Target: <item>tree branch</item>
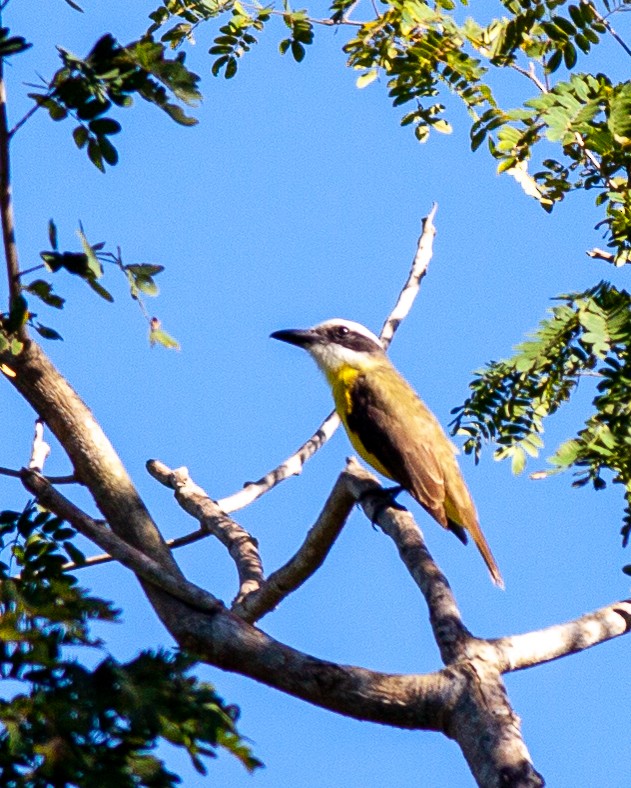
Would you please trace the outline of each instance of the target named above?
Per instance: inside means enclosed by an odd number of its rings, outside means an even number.
[[[19,278],[19,264],[15,233],[10,174],[9,135],[6,102],[6,85],[4,77],[4,60],[0,56],[0,222],[2,226],[2,232],[8,280],[9,306],[21,294],[21,288]],[[25,330],[21,331],[21,338],[25,337]]]
[[[356,500],[349,489],[347,475],[344,471],[338,478],[316,522],[309,531],[303,543],[294,556],[283,566],[269,576],[259,589],[246,596],[232,607],[232,611],[248,622],[253,623],[275,608],[282,600],[299,587],[321,566],[342,529]]]
[[[455,598],[447,580],[434,561],[426,546],[421,530],[410,513],[398,505],[384,507],[383,489],[375,477],[352,458],[348,459],[346,470],[349,488],[362,507],[369,520],[376,523],[394,542],[405,566],[426,600],[430,615],[430,623],[444,663],[448,665],[466,655],[468,645],[475,640],[464,625]]]
[[[182,508],[200,522],[203,530],[213,535],[226,546],[237,567],[240,588],[236,598],[237,602],[260,587],[264,580],[263,569],[256,541],[251,535],[224,513],[205,491],[191,480],[185,467],[173,471],[158,460],[149,460],[146,464],[147,470],[159,482],[175,491],[175,498]]]
[[[224,606],[212,595],[191,583],[166,571],[159,563],[125,542],[103,524],[93,519],[53,488],[46,478],[36,470],[22,468],[21,479],[26,489],[33,494],[41,505],[59,517],[67,521],[80,533],[108,552],[113,557],[140,577],[170,594],[176,598],[202,611],[214,613]]]
[[[631,600],[625,600],[611,604],[569,622],[528,633],[490,640],[488,644],[497,648],[502,672],[515,671],[542,664],[586,649],[628,633],[631,629]]]
[[[433,221],[438,207],[435,202],[428,214],[422,221],[422,231],[417,244],[417,249],[405,284],[401,291],[393,309],[385,321],[379,336],[385,348],[388,348],[396,331],[401,323],[409,313],[420,290],[421,282],[427,272],[433,253],[433,242],[436,232]]]

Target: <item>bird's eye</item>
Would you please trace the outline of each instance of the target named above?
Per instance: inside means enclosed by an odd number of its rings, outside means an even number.
[[[345,336],[349,333],[349,331],[348,327],[341,325],[336,327],[336,336],[340,338],[344,337]]]

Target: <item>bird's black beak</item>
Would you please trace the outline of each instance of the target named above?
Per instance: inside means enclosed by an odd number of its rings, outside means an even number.
[[[309,329],[287,329],[274,332],[269,336],[275,339],[295,345],[299,347],[306,348],[313,344],[317,341],[317,336],[313,330]]]

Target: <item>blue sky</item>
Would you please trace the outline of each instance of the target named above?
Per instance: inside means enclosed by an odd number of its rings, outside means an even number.
[[[68,298],[63,313],[40,312],[41,321],[58,329],[66,340],[45,345],[53,360],[92,408],[126,464],[166,538],[181,535],[196,526],[143,470],[148,457],[188,466],[195,481],[218,499],[275,466],[307,438],[332,406],[324,383],[306,355],[267,338],[274,329],[305,326],[333,316],[355,319],[378,331],[406,277],[424,213],[437,201],[435,256],[415,307],[394,340],[390,355],[444,424],[466,395],[472,371],[490,359],[502,357],[539,321],[557,293],[583,289],[606,277],[623,286],[625,274],[588,259],[584,251],[601,243],[589,197],[577,196],[547,215],[506,176],[498,177],[485,151],[469,152],[466,114],[452,102],[455,134],[419,145],[388,103],[384,83],[356,90],[354,74],[344,68],[344,31],[320,30],[302,65],[277,55],[281,26],[272,24],[231,82],[210,77],[211,30],[202,28],[188,64],[201,75],[204,99],[196,128],[183,129],[146,104],[121,115],[120,164],[103,176],[73,147],[70,124],[53,124],[40,112],[15,137],[13,161],[17,233],[23,268],[36,264],[47,243],[47,219],[55,218],[63,248],[72,248],[80,219],[90,240],[121,246],[125,262],[164,263],[160,298],[148,306],[183,345],[180,353],[148,348],[145,324],[114,270],[104,280],[117,300],[108,306],[79,281],[59,279],[55,288]],[[499,636],[553,625],[629,595],[629,581],[619,568],[631,558],[620,548],[621,492],[572,490],[568,476],[537,483],[511,475],[509,465],[494,463],[489,450],[478,467],[466,456],[460,462],[508,588],[503,593],[492,586],[478,553],[444,533],[409,499],[433,553],[452,583],[468,627],[479,636]],[[238,676],[205,667],[199,672],[242,709],[241,729],[268,768],[251,777],[223,754],[204,783],[177,752],[169,764],[182,770],[185,785],[347,788],[468,786],[474,784],[457,746],[435,734],[401,731],[341,718]],[[441,666],[422,599],[397,558],[393,544],[355,511],[321,571],[261,624],[272,636],[318,657],[390,672],[428,672]],[[555,787],[630,785],[628,639],[623,638],[553,664],[505,677],[536,767]],[[56,69],[56,43],[82,54],[108,29],[124,41],[136,37],[153,5],[85,2],[82,16],[59,0],[35,23],[28,3],[12,0],[3,23],[37,45],[9,68],[9,112],[14,121],[27,109],[24,84]],[[235,517],[260,540],[265,568],[271,572],[294,551],[317,515],[351,448],[340,431],[302,473]],[[123,624],[101,628],[116,655],[128,659],[142,647],[171,643],[132,577],[125,569],[108,566],[84,572],[82,582],[124,609]],[[234,569],[221,546],[208,539],[176,554],[189,577],[227,601],[236,591]],[[19,467],[28,456],[34,414],[6,386],[0,423],[0,465]],[[581,423],[591,396],[589,380],[573,404],[546,425],[546,454]],[[25,497],[15,481],[0,479],[3,506],[17,507]],[[530,85],[501,76],[505,99],[517,101]],[[54,475],[71,469],[56,445],[46,469]],[[621,16],[616,25],[623,35],[629,22]]]

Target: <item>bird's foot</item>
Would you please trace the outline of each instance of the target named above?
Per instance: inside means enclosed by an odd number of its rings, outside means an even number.
[[[379,517],[385,509],[391,506],[400,510],[406,510],[403,506],[396,501],[396,497],[405,489],[401,486],[395,486],[388,488],[378,488],[366,490],[360,494],[357,500],[357,504],[360,504],[369,497],[379,499],[374,506],[371,519],[371,525],[376,531],[377,527],[377,521]]]

